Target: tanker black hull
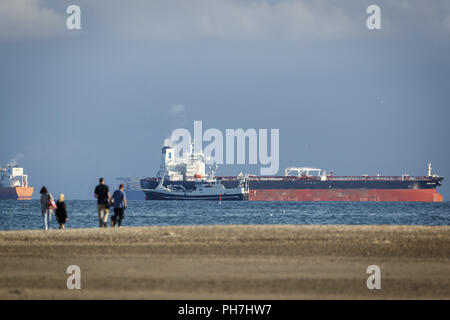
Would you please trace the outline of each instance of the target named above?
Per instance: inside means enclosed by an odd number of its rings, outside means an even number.
[[[155,191],[145,191],[147,200],[178,200],[182,201],[197,200],[223,201],[238,201],[247,199],[247,197],[241,194],[218,195],[198,195],[194,196],[190,195],[182,195],[162,193]]]

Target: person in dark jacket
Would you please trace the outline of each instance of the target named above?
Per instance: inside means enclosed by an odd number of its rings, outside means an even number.
[[[119,189],[114,192],[113,195],[114,216],[112,217],[111,218],[111,227],[119,227],[122,225],[122,221],[124,217],[124,211],[127,207],[127,203],[125,194],[124,189],[124,185],[120,183]]]
[[[56,219],[60,226],[59,229],[65,229],[65,225],[68,219],[67,216],[67,209],[66,204],[64,198],[64,194],[60,194],[59,199],[56,204],[57,206],[55,213],[55,215]]]
[[[97,200],[98,208],[98,212],[99,226],[102,227],[107,227],[107,223],[108,219],[110,203],[111,201],[111,197],[108,186],[104,184],[104,178],[100,178],[99,181],[99,185],[96,186],[94,193],[95,197]]]

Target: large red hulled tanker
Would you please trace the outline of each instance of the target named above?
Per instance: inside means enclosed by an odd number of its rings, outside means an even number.
[[[413,176],[408,175],[396,176],[333,176],[320,169],[303,167],[286,169],[283,176],[249,176],[244,179],[248,185],[248,200],[253,201],[387,201],[422,202],[443,202],[443,196],[435,191],[441,184],[443,177],[431,173],[431,164],[428,164],[427,176]],[[182,185],[185,189],[195,188],[196,181],[205,174],[205,165],[201,154],[192,154],[183,161],[174,159],[174,150],[168,147],[163,147],[161,166],[158,176],[165,175],[164,185]],[[141,179],[141,185],[149,200],[153,199],[151,192],[145,192],[147,190],[156,189],[161,177]],[[235,177],[217,177],[217,180],[227,188],[234,188],[243,182],[243,175]]]
[[[406,176],[398,177],[365,176],[357,177],[336,177],[328,176],[324,178],[307,176],[289,177],[286,176],[282,177],[249,177],[248,181],[249,185],[249,200],[258,201],[371,201],[375,202],[380,201],[428,202],[443,202],[443,196],[436,192],[436,187],[441,185],[442,177],[435,176],[413,177]],[[233,186],[234,182],[230,177],[223,177],[222,182],[225,186],[228,180]]]
[[[285,175],[277,177],[253,176],[248,177],[249,189],[249,200],[258,201],[394,201],[417,202],[443,202],[443,196],[436,192],[436,187],[441,185],[442,177],[431,174],[431,164],[429,164],[427,176],[417,177],[412,177],[408,175],[396,176],[337,176],[327,175],[322,170],[314,168],[289,168],[285,170]],[[221,177],[222,182],[225,186],[234,184],[235,177]],[[295,177],[290,174],[296,172]]]

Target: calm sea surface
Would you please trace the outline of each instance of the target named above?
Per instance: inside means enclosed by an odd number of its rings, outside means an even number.
[[[350,202],[252,202],[244,201],[232,202],[188,201],[130,201],[125,213],[124,226],[179,225],[249,224],[348,224],[352,225],[367,224],[418,225],[450,225],[450,202],[438,203],[372,203]],[[39,229],[43,227],[43,220],[40,213],[39,200],[24,201],[2,200],[0,204],[0,230]],[[67,200],[68,215],[70,220],[67,225],[68,228],[98,227],[96,202],[91,200]],[[57,224],[53,215],[52,220],[52,227],[57,229]]]

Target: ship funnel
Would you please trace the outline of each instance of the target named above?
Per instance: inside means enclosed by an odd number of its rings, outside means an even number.
[[[432,172],[431,162],[428,163],[427,172],[427,176],[429,177],[433,176],[432,175],[431,171]]]
[[[159,171],[158,170],[157,176],[160,177],[167,172],[167,165],[174,160],[174,149],[168,146],[163,146],[161,149],[161,159]]]

